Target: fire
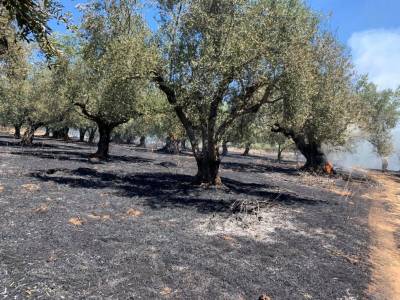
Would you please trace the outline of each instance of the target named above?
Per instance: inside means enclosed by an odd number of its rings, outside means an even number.
[[[323,169],[326,174],[332,175],[334,174],[334,170],[333,165],[331,162],[327,162],[324,166],[324,168]]]

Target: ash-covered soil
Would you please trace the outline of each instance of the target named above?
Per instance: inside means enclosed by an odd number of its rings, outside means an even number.
[[[0,136],[0,297],[16,299],[256,299],[263,293],[272,299],[364,299],[370,276],[368,261],[369,240],[368,225],[368,202],[359,197],[370,187],[368,183],[306,175],[297,171],[294,163],[287,162],[280,164],[269,158],[232,156],[224,157],[221,172],[225,187],[220,189],[197,187],[189,184],[196,171],[194,160],[190,155],[168,155],[143,151],[130,146],[112,145],[110,162],[92,165],[86,158],[95,149],[87,144],[38,139],[34,148],[20,148],[10,136]]]

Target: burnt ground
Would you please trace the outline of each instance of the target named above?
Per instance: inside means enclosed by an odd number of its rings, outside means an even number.
[[[29,298],[42,299],[257,299],[263,293],[274,299],[363,299],[370,279],[368,218],[369,203],[358,196],[368,189],[369,184],[300,174],[291,162],[279,164],[268,158],[231,156],[223,158],[221,173],[225,188],[217,189],[191,186],[190,182],[196,170],[193,158],[188,155],[168,155],[143,151],[128,146],[112,145],[110,162],[98,164],[89,163],[86,156],[95,149],[87,144],[38,139],[34,148],[20,148],[10,136],[2,135],[0,141],[0,297],[18,299]]]

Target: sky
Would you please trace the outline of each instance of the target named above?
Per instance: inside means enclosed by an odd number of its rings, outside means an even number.
[[[309,0],[308,3],[313,9],[330,15],[328,26],[336,35],[351,51],[353,62],[358,72],[362,74],[368,73],[370,80],[377,84],[380,89],[391,88],[397,88],[400,84],[400,20],[399,16],[400,8],[400,0]]]

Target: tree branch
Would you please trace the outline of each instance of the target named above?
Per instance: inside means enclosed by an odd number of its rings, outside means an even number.
[[[163,77],[159,74],[155,72],[155,76],[153,77],[153,81],[158,84],[160,89],[166,96],[168,101],[173,107],[177,115],[185,129],[190,140],[194,151],[198,151],[198,145],[196,141],[195,128],[193,124],[189,119],[185,113],[183,108],[181,105],[177,104],[177,100],[175,90],[169,85],[165,81]]]
[[[258,112],[261,107],[265,104],[272,104],[279,101],[283,99],[283,97],[275,98],[277,99],[269,100],[269,99],[273,92],[277,79],[276,79],[267,86],[263,96],[260,101],[252,105],[246,107],[247,101],[253,97],[256,92],[266,84],[262,82],[258,82],[253,85],[246,88],[244,93],[236,98],[241,102],[241,105],[234,107],[225,121],[221,123],[221,124],[217,131],[216,137],[217,141],[225,132],[230,125],[239,117],[247,114],[254,113]]]
[[[89,113],[86,107],[86,104],[81,103],[77,102],[73,102],[74,106],[78,106],[81,110],[82,113],[89,119],[95,122],[97,122],[99,118],[98,117],[93,115]]]

